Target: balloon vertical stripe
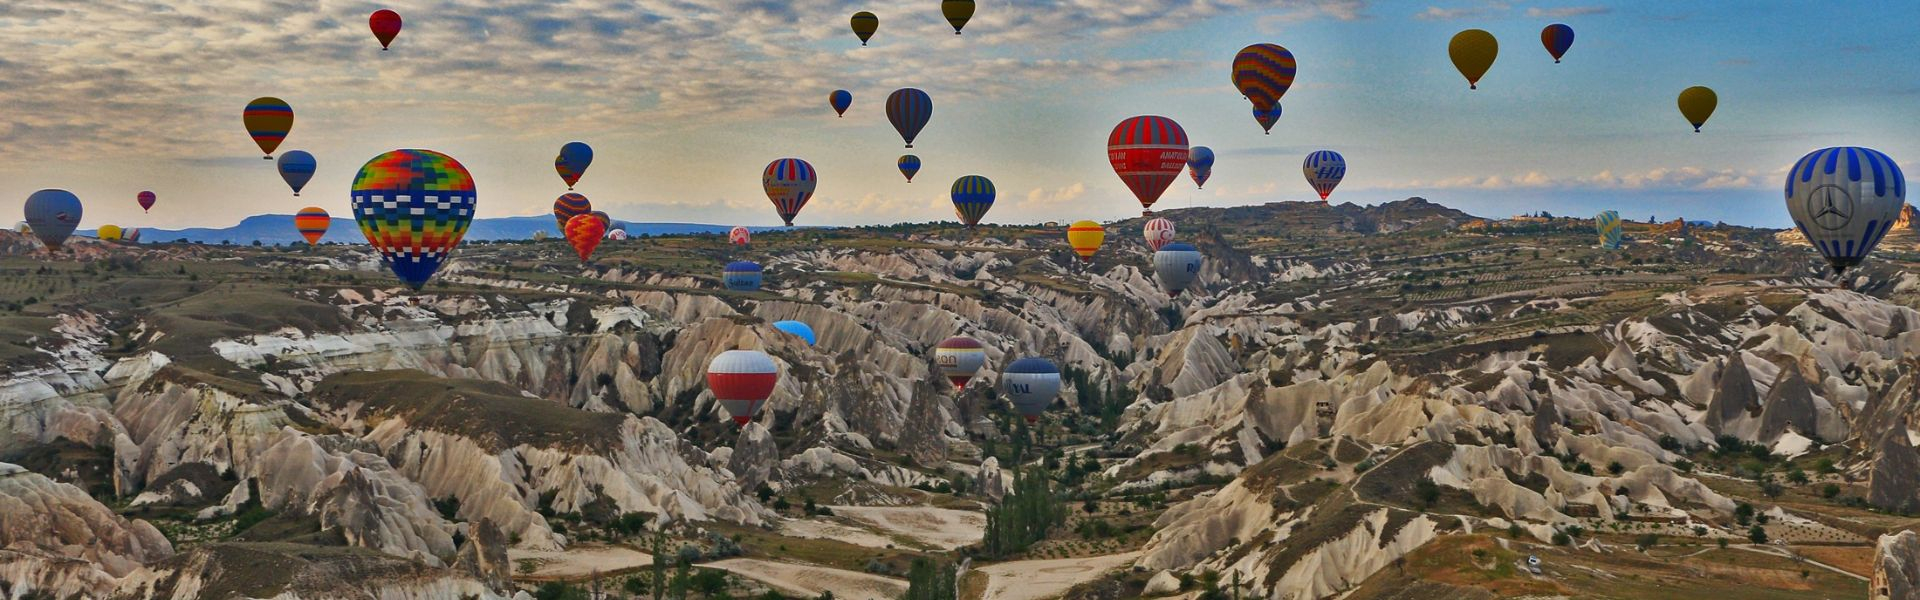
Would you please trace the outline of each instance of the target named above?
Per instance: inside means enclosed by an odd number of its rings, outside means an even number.
[[[914,88],[902,88],[894,92],[889,96],[886,107],[887,117],[903,139],[907,148],[912,148],[914,141],[930,120],[933,108],[930,96],[924,91]]]

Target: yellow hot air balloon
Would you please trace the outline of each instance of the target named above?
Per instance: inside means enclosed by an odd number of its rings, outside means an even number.
[[[1103,227],[1099,223],[1089,220],[1083,220],[1072,223],[1068,230],[1067,238],[1075,253],[1085,262],[1090,262],[1093,256],[1103,244],[1106,234]]]
[[[119,241],[122,237],[122,229],[115,225],[108,224],[100,226],[97,230],[96,237],[101,240],[106,241]]]
[[[1453,63],[1460,72],[1470,82],[1470,89],[1477,89],[1477,81],[1483,77],[1497,57],[1498,43],[1494,36],[1488,32],[1478,29],[1470,29],[1457,33],[1449,43],[1448,52]]]
[[[864,47],[867,43],[877,30],[880,22],[874,13],[862,11],[854,14],[850,19],[851,27],[861,41]]]
[[[975,9],[975,0],[942,0],[941,6],[943,15],[955,31],[955,35],[960,35],[962,29],[974,13]]]
[[[1700,131],[1701,126],[1707,121],[1717,106],[1717,94],[1709,88],[1702,86],[1693,86],[1682,91],[1678,97],[1678,107],[1682,114],[1693,126],[1696,133]]]

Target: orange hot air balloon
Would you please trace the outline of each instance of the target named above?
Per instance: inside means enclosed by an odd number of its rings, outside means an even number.
[[[299,233],[312,245],[317,245],[330,228],[331,220],[329,213],[320,207],[306,207],[298,212],[294,219],[294,223]]]
[[[589,261],[592,254],[604,237],[607,227],[607,221],[594,214],[576,215],[569,219],[564,230],[566,238],[583,262]]]
[[[1067,238],[1075,253],[1080,257],[1083,262],[1091,262],[1092,258],[1102,245],[1106,236],[1104,229],[1099,223],[1089,220],[1082,220],[1074,223],[1068,229]]]

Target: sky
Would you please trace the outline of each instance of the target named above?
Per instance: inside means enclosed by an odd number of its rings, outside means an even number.
[[[351,177],[365,161],[391,148],[428,148],[451,154],[474,173],[481,217],[545,214],[566,188],[551,166],[566,141],[591,143],[597,158],[576,189],[619,220],[778,225],[759,182],[766,163],[786,156],[808,159],[821,174],[817,195],[796,221],[804,225],[854,225],[954,219],[947,187],[959,176],[978,173],[995,181],[1000,198],[985,220],[1010,224],[1137,216],[1138,204],[1104,159],[1108,131],[1126,117],[1151,113],[1172,118],[1218,158],[1204,191],[1183,176],[1155,208],[1241,205],[1316,199],[1298,165],[1314,149],[1341,151],[1350,167],[1332,201],[1374,204],[1417,196],[1491,218],[1538,211],[1582,215],[1615,208],[1631,219],[1679,217],[1778,228],[1789,224],[1780,191],[1785,169],[1803,154],[1832,145],[1868,145],[1920,170],[1920,49],[1911,30],[1920,2],[1788,1],[982,0],[964,35],[953,35],[934,0],[196,0],[7,0],[0,10],[0,197],[21,199],[41,188],[72,189],[87,205],[84,226],[225,226],[252,214],[289,214],[312,204],[346,217]],[[1287,46],[1300,63],[1279,124],[1264,136],[1229,79],[1234,53],[1262,41]],[[241,108],[257,96],[279,96],[295,107],[297,122],[282,149],[313,152],[320,169],[301,197],[293,197],[241,126]],[[1474,91],[1447,60],[1447,40],[1466,28],[1486,29],[1500,40],[1499,58]],[[933,119],[909,152],[884,117],[884,98],[900,86],[924,88],[934,100]],[[1721,103],[1703,133],[1695,134],[1675,108],[1678,91],[1697,84],[1715,88]],[[406,25],[390,52],[380,52],[366,17],[381,7],[400,12]],[[1556,65],[1539,43],[1539,29],[1556,21],[1574,27],[1577,41]],[[869,48],[860,46],[847,21],[859,9],[875,12],[882,23]],[[924,168],[909,185],[894,164],[905,151],[922,157]],[[838,119],[827,103],[835,88],[853,92],[854,106]],[[135,194],[156,191],[160,204],[142,215]]]

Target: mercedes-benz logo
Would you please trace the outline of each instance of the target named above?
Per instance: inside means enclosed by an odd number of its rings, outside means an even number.
[[[1829,230],[1837,230],[1843,228],[1851,221],[1855,208],[1855,203],[1849,192],[1840,186],[1830,184],[1821,186],[1810,192],[1806,199],[1805,209],[1810,219],[1819,227]]]

